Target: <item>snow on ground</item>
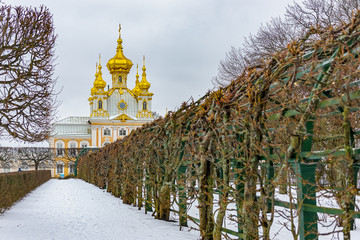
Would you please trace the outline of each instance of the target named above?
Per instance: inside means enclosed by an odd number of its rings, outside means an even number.
[[[57,240],[80,240],[103,239],[110,240],[115,239],[134,240],[169,239],[174,240],[195,239],[199,239],[199,232],[195,230],[190,231],[186,228],[179,232],[178,222],[168,222],[157,220],[149,214],[145,215],[143,210],[139,211],[137,208],[123,204],[121,199],[117,198],[94,186],[78,179],[60,180],[52,179],[39,187],[0,216],[0,240],[40,240],[44,239],[48,240],[52,239]]]
[[[164,239],[168,240],[199,239],[199,231],[186,228],[179,231],[178,222],[168,222],[156,220],[149,214],[144,214],[144,210],[138,211],[136,207],[123,204],[122,200],[90,184],[78,179],[60,180],[53,179],[39,187],[5,213],[0,216],[0,240],[39,240],[46,239],[63,240],[94,240],[103,239],[110,240],[115,239],[134,240],[138,239],[145,240],[155,239],[160,240]],[[284,208],[276,207],[275,219],[271,231],[271,239],[277,240],[288,239],[293,239],[292,235],[283,225],[289,221],[279,216],[279,212],[284,212]],[[326,228],[319,223],[319,231],[323,233],[334,231],[334,225],[329,224],[334,219],[328,214],[324,221],[325,214],[317,214],[323,223],[331,225]],[[237,223],[228,219],[232,214],[236,215],[234,203],[230,203],[228,207],[227,218],[225,222],[225,227],[233,230],[237,230]],[[319,196],[318,205],[322,206],[337,207],[334,199]],[[199,214],[196,201],[194,201],[187,214],[198,218]],[[319,237],[320,240],[343,239],[342,234],[333,234]],[[360,239],[360,219],[356,219],[357,229],[351,233],[353,239]],[[287,201],[287,195],[281,195],[277,193],[276,198]],[[197,228],[196,224],[188,221],[190,227]],[[215,200],[214,212],[216,213],[217,205],[217,194]],[[173,213],[172,218],[178,221],[178,216]],[[360,203],[360,199],[358,197],[356,202]],[[236,238],[230,235],[231,238]]]
[[[284,218],[284,215],[289,215],[289,210],[285,208],[276,206],[275,208],[274,221],[271,227],[270,236],[272,240],[295,239],[291,233],[285,226],[286,224],[289,228],[290,224],[289,219]],[[335,220],[334,216],[326,214],[318,213],[318,217],[320,220],[318,224],[318,230],[321,235],[319,236],[318,240],[339,240],[343,239],[343,235],[341,232],[342,228],[337,226]],[[231,230],[237,231],[237,223],[232,216],[236,216],[236,206],[233,201],[228,205],[223,228],[224,227]],[[334,197],[326,196],[326,194],[322,192],[317,192],[317,206],[320,206],[334,208],[339,208]],[[197,218],[199,218],[198,200],[193,200],[191,206],[188,206],[188,215]],[[355,230],[351,231],[351,239],[360,239],[360,219],[355,219]],[[289,201],[289,196],[281,194],[280,195],[277,189],[275,195],[276,199],[284,201]],[[214,194],[214,208],[213,210],[216,218],[218,208],[218,195]],[[196,224],[188,220],[188,226],[194,228],[198,228]],[[177,221],[179,217],[173,213],[172,218]],[[237,239],[234,235],[227,235],[229,239]],[[360,206],[360,197],[356,197],[357,205]],[[297,228],[298,221],[297,216],[294,220]],[[293,194],[296,198],[296,190],[292,189]],[[260,226],[259,231],[262,235],[262,229]],[[178,210],[178,206],[174,206],[174,209]],[[341,231],[335,233],[333,231]],[[269,219],[270,215],[268,215]]]

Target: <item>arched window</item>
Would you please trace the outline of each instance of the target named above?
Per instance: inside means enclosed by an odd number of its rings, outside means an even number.
[[[145,101],[143,101],[143,110],[147,110],[147,102]]]
[[[118,82],[121,83],[122,83],[122,76],[119,76],[118,78]]]
[[[77,142],[75,140],[71,140],[70,142],[69,140],[68,147],[69,148],[77,148]]]
[[[98,109],[102,109],[103,108],[102,104],[103,106],[102,101],[103,100],[99,100],[98,105]]]
[[[89,142],[87,141],[82,141],[80,144],[81,148],[85,148],[89,146]]]

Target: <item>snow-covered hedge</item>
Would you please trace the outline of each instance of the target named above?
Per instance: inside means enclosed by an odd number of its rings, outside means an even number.
[[[38,171],[28,171],[8,173],[0,173],[0,213],[2,213],[7,209],[11,207],[14,203],[23,197],[28,193],[45,182],[51,178],[51,172],[48,170],[42,170]]]

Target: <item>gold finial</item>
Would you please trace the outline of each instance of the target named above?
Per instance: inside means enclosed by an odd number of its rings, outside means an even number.
[[[102,68],[101,63],[101,54],[99,54],[99,63],[98,67],[99,71],[97,71],[101,74],[102,74],[101,71]]]
[[[143,66],[142,71],[143,71],[142,75],[142,79],[140,83],[139,84],[139,88],[146,91],[150,88],[150,84],[146,79],[146,73],[145,60],[145,56],[143,56]]]
[[[121,24],[119,24],[119,38],[121,38]]]
[[[138,67],[138,63],[137,65],[137,70],[136,77],[135,86],[133,90],[132,90],[135,94],[137,97],[141,91],[139,87],[139,80]]]
[[[140,82],[139,81],[138,79],[139,79],[138,69],[138,65],[137,63],[137,68],[136,79],[136,83]]]
[[[145,54],[143,57],[143,69],[142,67],[143,72],[143,76],[146,75],[145,70],[146,72],[145,61]]]

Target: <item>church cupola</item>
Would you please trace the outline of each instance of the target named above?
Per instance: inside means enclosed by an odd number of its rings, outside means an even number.
[[[101,68],[102,70],[100,54],[99,57],[99,64],[96,71],[94,85],[92,89],[91,87],[91,93],[92,97],[89,98],[90,108],[90,117],[107,117],[109,116],[107,110],[107,101],[108,95],[107,97],[108,92],[103,89],[106,87],[106,83],[103,79],[102,77],[102,73]]]
[[[97,89],[94,85],[91,89],[91,95],[93,96],[97,93]],[[96,67],[95,80],[96,80],[98,73],[98,67],[96,62]]]
[[[145,59],[145,55],[143,58],[143,66],[142,71],[143,69],[142,78],[142,79],[138,85],[141,91],[141,94],[145,94],[143,93],[149,94],[149,92],[148,91],[151,85],[147,80],[146,78],[146,74]]]
[[[112,87],[115,88],[126,88],[127,86],[127,75],[130,71],[131,68],[133,64],[131,60],[130,60],[124,56],[123,51],[121,35],[121,25],[119,25],[119,38],[116,43],[118,43],[115,56],[108,61],[107,66],[107,67],[110,72],[112,76]]]
[[[149,92],[149,89],[151,85],[147,80],[146,77],[145,56],[143,58],[143,66],[142,70],[143,70],[142,76],[142,80],[137,84],[140,90],[138,96],[137,94],[138,104],[138,112],[136,115],[137,118],[153,118],[153,116],[151,110],[151,102],[153,94]]]
[[[106,87],[106,83],[103,79],[102,76],[102,72],[101,70],[102,68],[100,60],[100,54],[99,57],[99,65],[97,65],[96,70],[95,76],[95,80],[93,84],[93,88],[91,88],[91,95],[93,96],[95,95],[104,93],[104,88]]]
[[[100,54],[99,57],[99,64],[97,73],[95,75],[96,77],[94,83],[94,87],[99,91],[103,92],[105,87],[106,87],[106,83],[103,79],[102,77],[102,73],[101,69],[102,69],[100,57]]]
[[[137,71],[135,85],[134,89],[131,91],[137,96],[139,95],[141,91],[139,85],[139,79],[138,68],[138,64],[137,67]]]

